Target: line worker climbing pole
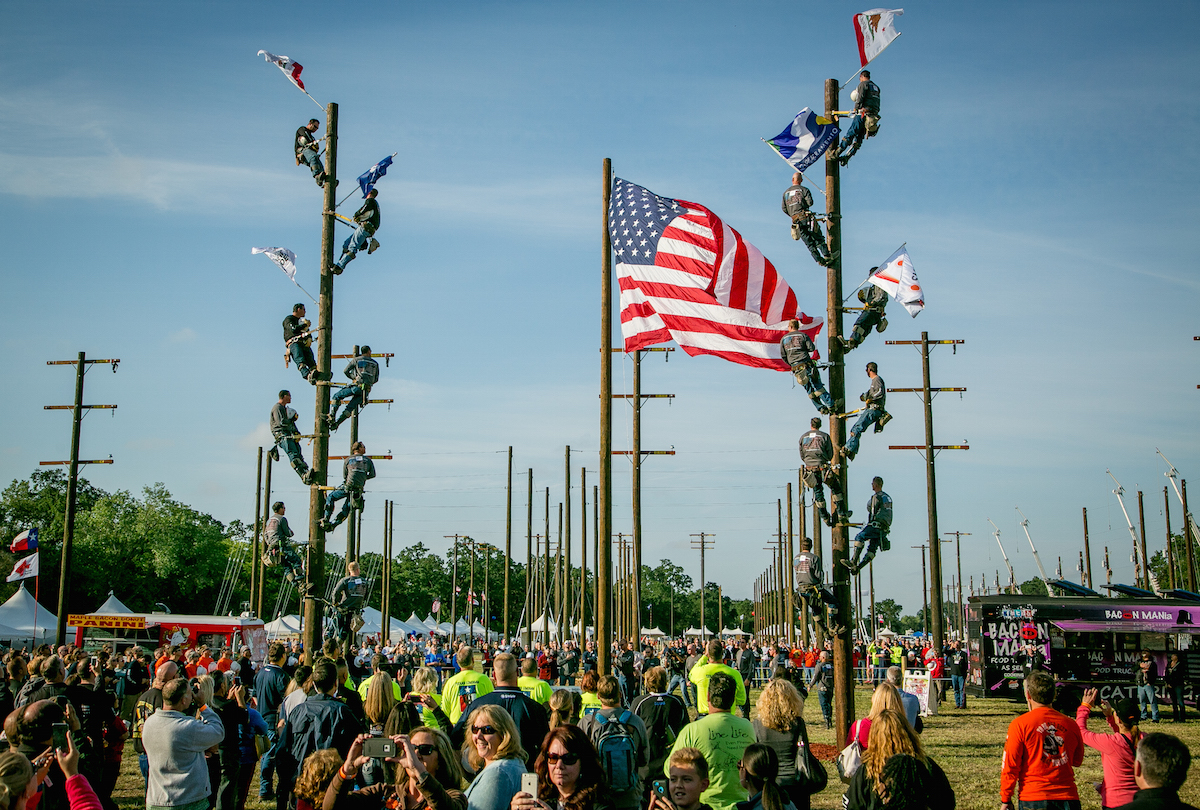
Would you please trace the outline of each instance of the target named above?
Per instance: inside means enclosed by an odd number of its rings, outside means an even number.
[[[858,290],[857,297],[865,307],[854,323],[850,337],[838,337],[843,353],[847,353],[860,345],[869,335],[873,327],[879,334],[886,330],[888,324],[885,314],[886,306],[890,296],[885,290],[873,283]],[[872,267],[868,272],[869,279],[879,268]]]
[[[359,251],[369,244],[367,251],[369,255],[379,248],[379,242],[373,238],[380,225],[380,210],[377,202],[378,190],[373,188],[368,193],[363,204],[354,215],[353,220],[357,228],[344,242],[341,255],[331,268],[334,274],[341,274],[349,262],[353,261]]]
[[[378,364],[371,356],[371,346],[364,345],[359,348],[359,354],[345,366],[344,375],[351,380],[350,384],[342,388],[332,396],[332,411],[327,415],[326,420],[331,431],[336,431],[342,422],[359,412],[368,399],[371,388],[378,382],[380,372]],[[343,400],[348,400],[339,418],[338,411],[343,404]]]
[[[366,455],[365,443],[357,442],[352,449],[353,454],[345,459],[343,465],[343,483],[340,487],[329,492],[324,506],[324,517],[321,523],[321,528],[328,533],[342,523],[353,509],[363,510],[365,506],[363,491],[366,482],[376,476],[373,460]],[[331,520],[336,502],[345,499],[336,519]]]
[[[810,337],[800,329],[800,320],[794,319],[789,322],[789,332],[781,339],[780,346],[782,357],[789,365],[795,378],[807,392],[813,403],[821,414],[829,414],[833,412],[834,402],[821,381],[820,374],[813,356],[816,350],[816,346]]]
[[[270,452],[273,460],[280,460],[280,447],[288,457],[291,464],[305,485],[311,485],[315,480],[315,476],[303,457],[298,439],[302,435],[296,425],[298,414],[290,405],[292,397],[288,390],[280,390],[278,402],[271,408],[269,426],[276,443]]]

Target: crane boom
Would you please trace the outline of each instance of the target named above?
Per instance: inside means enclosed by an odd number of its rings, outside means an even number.
[[[1133,543],[1133,553],[1131,557],[1131,561],[1134,565],[1135,581],[1140,585],[1142,581],[1142,567],[1139,561],[1138,550],[1138,539],[1136,530],[1134,528],[1123,501],[1123,495],[1125,491],[1120,483],[1113,475],[1110,470],[1106,469],[1106,473],[1113,479],[1116,484],[1117,488],[1112,491],[1116,496],[1125,518]]]
[[[1043,581],[1048,586],[1050,582],[1028,530],[1028,520],[1019,507],[1015,507],[1022,519],[1020,524],[1023,529],[1029,543]]]
[[[1010,576],[1010,588],[1016,591],[1015,574],[1013,568],[1005,550],[1000,540],[1000,531],[994,522],[989,518],[989,522],[994,528],[993,534],[996,539],[1001,551],[1005,563],[1008,569]],[[996,584],[997,590],[1000,590],[999,578],[997,572]]]

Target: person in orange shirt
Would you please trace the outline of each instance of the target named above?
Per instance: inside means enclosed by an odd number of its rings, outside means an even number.
[[[228,672],[231,668],[234,662],[231,656],[231,648],[225,647],[221,649],[220,657],[215,663],[215,668],[223,672]],[[212,668],[209,667],[210,673]]]
[[[815,669],[818,661],[819,653],[814,644],[805,654],[803,664],[805,681],[807,682],[815,673]]]
[[[206,672],[212,670],[214,662],[209,653],[209,648],[205,645],[200,647],[200,654],[199,665],[205,668]]]
[[[1051,674],[1035,669],[1025,678],[1024,689],[1029,711],[1013,720],[1009,727],[1002,762],[1000,797],[1002,810],[1014,810],[1013,796],[1019,781],[1018,802],[1022,810],[1078,810],[1081,806],[1073,769],[1083,763],[1084,746],[1078,727],[1071,719],[1051,708],[1055,695],[1055,683]]]

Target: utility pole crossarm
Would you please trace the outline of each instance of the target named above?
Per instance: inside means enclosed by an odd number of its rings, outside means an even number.
[[[82,361],[85,365],[98,364],[112,364],[116,371],[116,365],[122,361],[118,358],[116,359],[95,359]],[[46,365],[74,365],[81,361],[75,360],[66,360],[62,361],[46,361]]]
[[[888,449],[921,450],[931,449],[936,450],[945,450],[949,449],[962,450],[970,449],[968,445],[933,445],[929,446],[923,445],[890,445]]]
[[[671,394],[641,394],[640,399],[647,399],[660,398],[673,399],[677,395]],[[632,399],[637,398],[638,395],[630,394],[613,394],[612,399]]]
[[[48,405],[44,406],[44,410],[74,410],[76,406],[70,405]],[[89,409],[117,409],[119,406],[115,405],[82,405],[79,407],[86,410]]]
[[[953,340],[931,340],[927,341],[927,345],[960,345],[965,343],[965,340],[955,339]],[[892,341],[885,341],[885,345],[922,345],[922,341],[918,340]]]
[[[115,460],[111,459],[91,460],[78,460],[74,463],[81,464],[113,464]],[[39,465],[45,466],[54,465],[69,465],[72,463],[69,459],[64,461],[40,461]]]
[[[964,392],[968,389],[964,387],[933,387],[928,390],[932,392]],[[925,388],[888,388],[887,392],[891,393],[896,392],[917,392],[924,393]]]
[[[642,455],[675,455],[676,451],[672,450],[668,451],[657,451],[643,450],[639,452]],[[612,451],[612,455],[633,455],[635,451],[629,450],[622,451]]]
[[[368,455],[367,458],[377,460],[389,460],[393,459],[393,455]],[[330,455],[326,458],[330,460],[344,460],[351,457],[346,455]]]

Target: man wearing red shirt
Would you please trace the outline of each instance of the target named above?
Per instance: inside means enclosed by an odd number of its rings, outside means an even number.
[[[228,672],[234,663],[231,657],[231,649],[227,647],[221,649],[220,657],[215,663],[215,668],[223,672]],[[213,668],[208,667],[209,671]]]
[[[1051,674],[1035,669],[1024,681],[1024,691],[1030,711],[1016,718],[1009,726],[1002,763],[1000,797],[1002,810],[1014,810],[1013,796],[1019,781],[1020,785],[1018,797],[1021,808],[1037,807],[1041,810],[1079,810],[1081,805],[1075,781],[1074,768],[1082,765],[1084,748],[1079,729],[1072,720],[1051,708],[1055,695],[1055,684]]]
[[[209,650],[207,646],[200,646],[200,654],[199,665],[205,668],[206,671],[210,671],[213,667],[214,661],[209,654]]]

